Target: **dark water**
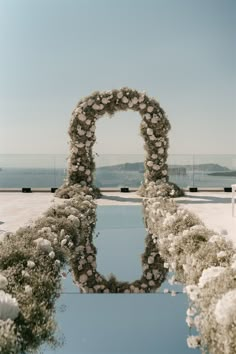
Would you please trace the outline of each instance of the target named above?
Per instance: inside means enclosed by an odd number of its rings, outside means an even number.
[[[187,347],[186,341],[189,331],[185,320],[188,303],[186,295],[182,293],[173,297],[162,292],[165,287],[181,291],[182,287],[178,285],[171,287],[167,281],[161,286],[160,293],[152,294],[80,294],[77,287],[73,284],[69,275],[64,281],[64,291],[57,303],[57,309],[56,316],[60,330],[57,334],[64,337],[64,345],[54,351],[46,347],[41,348],[44,354],[51,354],[55,353],[62,354],[135,354],[191,354],[192,350]],[[112,272],[121,280],[131,281],[140,277],[141,273],[141,266],[140,255],[144,250],[144,240],[146,233],[142,220],[142,206],[99,206],[97,212],[98,219],[95,234],[99,235],[93,240],[98,250],[97,259],[98,269],[104,276]]]

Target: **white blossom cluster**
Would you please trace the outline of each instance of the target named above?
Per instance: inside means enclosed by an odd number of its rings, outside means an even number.
[[[147,153],[145,164],[144,186],[152,181],[156,182],[160,180],[164,182],[168,181],[168,174],[166,161],[167,157],[168,141],[167,134],[170,128],[170,125],[165,113],[156,100],[148,97],[145,93],[127,88],[122,88],[118,90],[100,92],[96,92],[91,95],[80,100],[73,112],[70,124],[69,132],[71,140],[71,144],[68,168],[68,174],[66,182],[60,189],[61,193],[66,188],[75,184],[83,186],[93,186],[93,177],[95,166],[92,148],[95,142],[96,120],[107,113],[111,116],[118,111],[123,111],[131,109],[140,113],[142,119],[141,126],[141,133],[144,139]]]
[[[236,322],[235,311],[236,297],[235,293],[236,289],[236,253],[232,243],[222,235],[217,234],[213,231],[206,228],[199,218],[190,212],[179,207],[170,196],[164,197],[156,197],[148,198],[144,201],[145,209],[145,222],[155,244],[165,262],[164,266],[175,272],[176,279],[186,284],[185,290],[190,299],[191,305],[187,312],[187,316],[186,321],[189,327],[196,327],[201,336],[191,336],[186,340],[189,347],[194,348],[201,347],[204,353],[205,347],[211,354],[231,354],[236,353]]]

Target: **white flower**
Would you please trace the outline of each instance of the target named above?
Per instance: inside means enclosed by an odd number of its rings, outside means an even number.
[[[29,278],[30,276],[30,274],[26,271],[24,270],[23,269],[21,273],[23,277]]]
[[[52,259],[56,258],[55,257],[55,253],[56,252],[52,251],[49,253],[49,257]]]
[[[205,285],[207,283],[224,272],[225,271],[225,267],[219,267],[221,266],[215,267],[214,266],[203,270],[202,274],[199,280],[199,285],[198,283],[199,288],[203,288]]]
[[[147,109],[147,110],[149,113],[153,112],[154,108],[152,106],[148,106]]]
[[[153,161],[147,161],[147,166],[152,167],[153,165]]]
[[[156,124],[158,122],[158,118],[154,116],[151,120],[151,124],[152,123]]]
[[[162,170],[162,174],[165,175],[167,175],[167,170]]]
[[[195,301],[196,301],[200,293],[198,286],[194,285],[189,285],[185,287],[185,289],[190,299],[190,300]]]
[[[93,104],[92,108],[95,110],[99,110],[100,109],[100,105],[99,105],[95,103],[96,104]]]
[[[81,121],[85,121],[86,120],[86,116],[84,114],[80,114],[78,117],[79,120]]]
[[[124,96],[123,98],[122,96],[122,102],[124,103],[128,103],[129,102],[128,98]]]
[[[68,240],[64,239],[61,241],[61,246],[62,248],[65,244],[66,246],[67,241]]]
[[[35,267],[35,263],[32,261],[27,261],[27,266],[32,269],[33,268]]]
[[[142,103],[139,105],[140,109],[144,109],[146,106],[146,104],[144,103]]]
[[[34,243],[36,243],[37,249],[42,250],[40,251],[48,252],[52,251],[51,242],[49,240],[39,237],[41,238],[39,238],[35,240],[34,239]]]
[[[195,349],[199,347],[201,343],[200,336],[189,336],[187,339],[187,344],[189,348],[191,348]]]
[[[153,141],[157,139],[156,138],[154,135],[150,135],[149,138],[152,142]]]
[[[148,113],[147,112],[144,116],[145,119],[146,117],[146,120],[150,120],[151,119],[151,115]]]
[[[133,99],[132,97],[132,102],[134,105],[138,103],[138,99],[139,98],[135,97]]]
[[[94,100],[93,99],[89,99],[87,103],[89,105],[87,106],[92,106],[94,102]]]
[[[92,138],[92,132],[88,131],[86,134],[86,136],[90,138],[91,136]]]
[[[7,278],[0,273],[0,290],[2,290],[6,288],[8,284],[8,282]]]
[[[25,292],[28,294],[32,294],[32,287],[28,285],[25,285]]]
[[[158,155],[156,154],[152,154],[151,157],[153,159],[157,159]]]
[[[55,264],[56,266],[60,266],[61,263],[60,260],[55,260]]]
[[[221,297],[221,299],[217,302],[214,313],[216,318],[216,320],[220,325],[227,326],[236,321],[236,289],[229,291]]]
[[[85,167],[83,166],[79,166],[79,171],[84,171],[85,169]]]
[[[153,167],[154,170],[159,170],[160,168],[158,165],[154,164]]]
[[[78,148],[83,148],[84,147],[84,143],[79,143],[78,146]]]
[[[89,119],[88,119],[84,122],[88,125],[92,124],[91,123],[91,120]]]
[[[153,264],[154,262],[154,257],[150,256],[148,258],[148,264]]]
[[[120,91],[117,93],[117,96],[119,99],[123,97],[123,93],[124,92]]]
[[[224,251],[221,251],[217,253],[217,258],[220,259],[221,258],[225,258],[227,255],[228,254]]]
[[[103,97],[105,98],[102,98],[102,102],[103,104],[107,104],[109,102],[107,98]]]
[[[161,156],[164,152],[164,149],[163,148],[159,148],[158,151],[158,152]]]
[[[81,274],[83,275],[80,275],[79,279],[79,283],[83,283],[82,284],[87,282],[88,278],[89,277],[85,274]]]
[[[169,293],[169,291],[166,287],[163,291],[164,295],[165,294]]]
[[[5,320],[9,319],[13,320],[16,319],[19,313],[19,307],[16,299],[11,296],[10,294],[6,293],[2,290],[0,290],[0,320],[7,321]]]
[[[164,263],[164,268],[168,269],[169,267],[169,263],[165,262]]]
[[[128,102],[128,107],[131,108],[133,107],[133,102],[131,101]]]

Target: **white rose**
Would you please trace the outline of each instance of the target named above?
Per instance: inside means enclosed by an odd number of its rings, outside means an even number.
[[[78,132],[79,136],[81,136],[85,135],[85,131],[81,129],[79,129]]]
[[[128,104],[128,107],[131,108],[133,107],[133,102],[131,100]]]
[[[147,112],[144,116],[144,119],[145,117],[148,121],[149,120],[151,119],[151,115],[148,113]]]
[[[80,114],[78,117],[79,120],[81,121],[85,121],[86,120],[86,116],[84,114]]]
[[[83,148],[84,147],[84,143],[79,143],[78,146],[78,148]]]
[[[156,142],[155,145],[157,147],[161,147],[162,143],[161,145],[161,142]]]
[[[155,159],[159,156],[156,154],[152,154],[151,157],[153,159]]]
[[[129,102],[128,98],[124,96],[123,98],[122,96],[122,102],[126,104],[127,103]]]
[[[154,164],[153,167],[154,170],[159,170],[160,168],[158,165]]]
[[[87,137],[92,137],[92,134],[89,130],[86,134]]]
[[[92,106],[94,102],[94,100],[93,99],[89,99],[87,103],[89,105],[87,106]]]
[[[87,119],[85,123],[88,125],[92,124],[91,123],[91,120],[89,119]]]
[[[91,125],[90,131],[94,132],[96,129],[95,125],[93,125],[92,127]]]
[[[149,137],[151,141],[157,140],[155,139],[157,138],[153,135],[152,135]]]
[[[83,166],[79,166],[79,171],[84,171],[85,169],[85,167]]]
[[[100,106],[95,103],[96,104],[93,104],[92,108],[95,110],[99,110],[100,108]]]
[[[49,257],[52,259],[56,258],[55,257],[55,253],[56,252],[52,251],[49,253]]]
[[[152,167],[153,165],[153,161],[147,161],[147,166]]]
[[[32,287],[28,285],[26,285],[25,288],[25,292],[28,294],[32,294]]]
[[[90,175],[91,173],[91,172],[88,168],[85,172],[86,175]]]
[[[153,130],[151,128],[147,128],[147,133],[148,135],[152,135],[153,134]]]
[[[139,98],[135,97],[133,99],[132,97],[132,102],[134,105],[138,103],[138,99]]]
[[[66,238],[65,240],[64,238],[61,242],[61,247],[65,246],[67,242]]]
[[[104,104],[108,104],[108,102],[109,102],[107,98],[102,98],[102,103]]]
[[[148,106],[147,109],[147,110],[149,113],[153,112],[153,108],[154,109],[152,106]]]
[[[117,96],[119,99],[123,97],[123,94],[120,90],[117,94]]]
[[[158,122],[158,118],[154,117],[151,119],[151,122],[155,124],[156,123]]]
[[[164,153],[164,149],[163,148],[159,148],[158,151],[159,154],[163,154]]]
[[[144,103],[142,103],[139,105],[140,109],[144,109],[146,106],[146,104]]]
[[[33,268],[35,267],[35,263],[32,261],[27,261],[27,266],[32,269]]]
[[[162,173],[163,175],[167,175],[167,170],[163,170]]]
[[[139,102],[140,103],[144,101],[144,97],[145,96],[141,95],[138,100]],[[145,106],[146,106],[146,105],[145,104]]]

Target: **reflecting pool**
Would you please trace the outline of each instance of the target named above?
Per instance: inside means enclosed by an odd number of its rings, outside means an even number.
[[[171,286],[166,279],[158,292],[153,294],[80,294],[77,286],[73,282],[69,274],[63,281],[63,293],[57,303],[56,317],[59,329],[57,336],[63,340],[62,346],[55,349],[45,347],[41,348],[43,354],[95,354],[99,353],[106,354],[129,354],[133,353],[152,354],[184,354],[193,353],[193,350],[188,348],[186,342],[189,330],[185,321],[188,302],[186,295],[182,293],[182,286],[178,285]],[[97,248],[97,267],[99,272],[105,276],[111,273],[115,274],[120,281],[132,281],[141,277],[142,271],[140,255],[144,250],[144,241],[146,233],[142,218],[142,206],[98,206],[97,211],[97,222],[94,237],[94,243]],[[164,293],[164,289],[174,290],[177,292],[176,296]],[[200,353],[196,349],[194,353]]]

